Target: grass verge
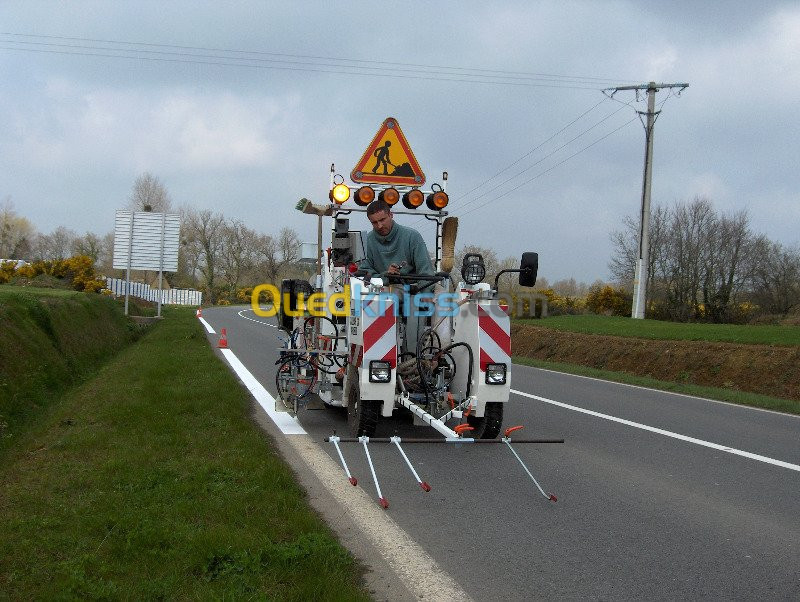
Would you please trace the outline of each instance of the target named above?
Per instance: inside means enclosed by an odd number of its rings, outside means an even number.
[[[212,352],[192,309],[166,309],[165,320],[105,365],[97,374],[55,403],[47,416],[13,444],[0,471],[0,537],[0,593],[12,599],[62,599],[66,598],[352,600],[369,599],[360,585],[359,567],[307,505],[293,475],[249,418],[251,398]]]
[[[98,295],[66,290],[0,285],[0,458],[9,446],[68,388],[93,375],[102,364],[139,335],[139,329],[124,317],[121,306],[112,299]]]
[[[653,320],[636,320],[631,318],[594,315],[564,315],[548,317],[543,319],[520,319],[519,322],[541,327],[580,333],[667,340],[681,340],[795,346],[800,344],[800,327],[794,326],[681,323]]]
[[[571,374],[644,387],[733,403],[782,412],[800,415],[800,403],[796,401],[783,399],[735,390],[697,385],[671,382],[620,372],[599,369],[573,364],[541,360],[518,356],[512,357],[514,363]]]

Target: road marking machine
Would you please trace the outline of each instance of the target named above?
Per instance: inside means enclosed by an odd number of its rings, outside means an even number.
[[[331,165],[329,204],[319,205],[302,198],[296,208],[318,217],[317,274],[314,282],[292,279],[282,281],[277,314],[281,328],[288,336],[277,363],[276,384],[280,403],[293,414],[315,395],[330,407],[347,408],[349,436],[325,438],[334,446],[349,481],[356,485],[339,445],[357,442],[363,447],[382,507],[389,507],[381,491],[369,449],[370,442],[395,445],[419,486],[427,492],[431,487],[421,479],[401,445],[405,443],[505,444],[545,498],[556,502],[556,496],[545,492],[512,446],[512,436],[521,426],[508,427],[501,438],[504,405],[510,400],[511,345],[509,309],[499,302],[497,292],[499,277],[506,272],[518,273],[520,286],[532,287],[537,279],[538,254],[523,253],[519,269],[504,270],[495,276],[493,287],[485,281],[486,271],[481,255],[467,254],[460,269],[460,282],[452,279],[457,220],[444,211],[448,203],[446,171],[442,183],[423,190],[425,179],[395,119],[387,119],[350,177],[360,187],[353,192]],[[350,228],[350,215],[364,213],[376,198],[386,201],[394,215],[414,215],[433,222],[436,231],[432,274],[395,273],[369,274],[358,265],[365,258],[364,234]],[[444,438],[375,438],[378,423],[398,410],[412,413],[416,423],[430,426]],[[381,175],[365,171],[372,156],[403,167]],[[322,244],[323,218],[332,218],[330,247]],[[514,439],[513,443],[562,443],[564,439]],[[401,158],[393,160],[386,150],[396,147]],[[355,206],[344,207],[352,195]]]

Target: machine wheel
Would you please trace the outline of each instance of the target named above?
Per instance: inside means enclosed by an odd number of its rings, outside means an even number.
[[[477,439],[495,439],[500,432],[502,426],[503,414],[503,403],[499,402],[487,402],[485,408],[484,416],[479,418],[471,415],[467,417],[467,423],[475,429],[464,434],[470,436]]]
[[[348,425],[351,437],[365,436],[370,437],[374,436],[377,426],[382,404],[381,400],[366,400],[360,399],[360,388],[357,370],[353,370],[353,374],[350,380],[347,411],[348,413]]]

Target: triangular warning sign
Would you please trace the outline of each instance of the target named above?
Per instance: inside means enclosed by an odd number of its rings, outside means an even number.
[[[410,147],[396,119],[389,117],[383,123],[377,133],[351,173],[351,181],[359,183],[368,183],[402,185],[419,187],[425,183],[425,176],[418,164]]]

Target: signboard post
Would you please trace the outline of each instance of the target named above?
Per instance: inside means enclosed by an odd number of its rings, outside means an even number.
[[[125,314],[128,315],[128,304],[131,270],[159,270],[159,285],[158,316],[161,316],[162,279],[164,271],[177,271],[177,264],[180,234],[180,215],[172,214],[117,210],[115,221],[113,269],[126,269],[126,289]]]

